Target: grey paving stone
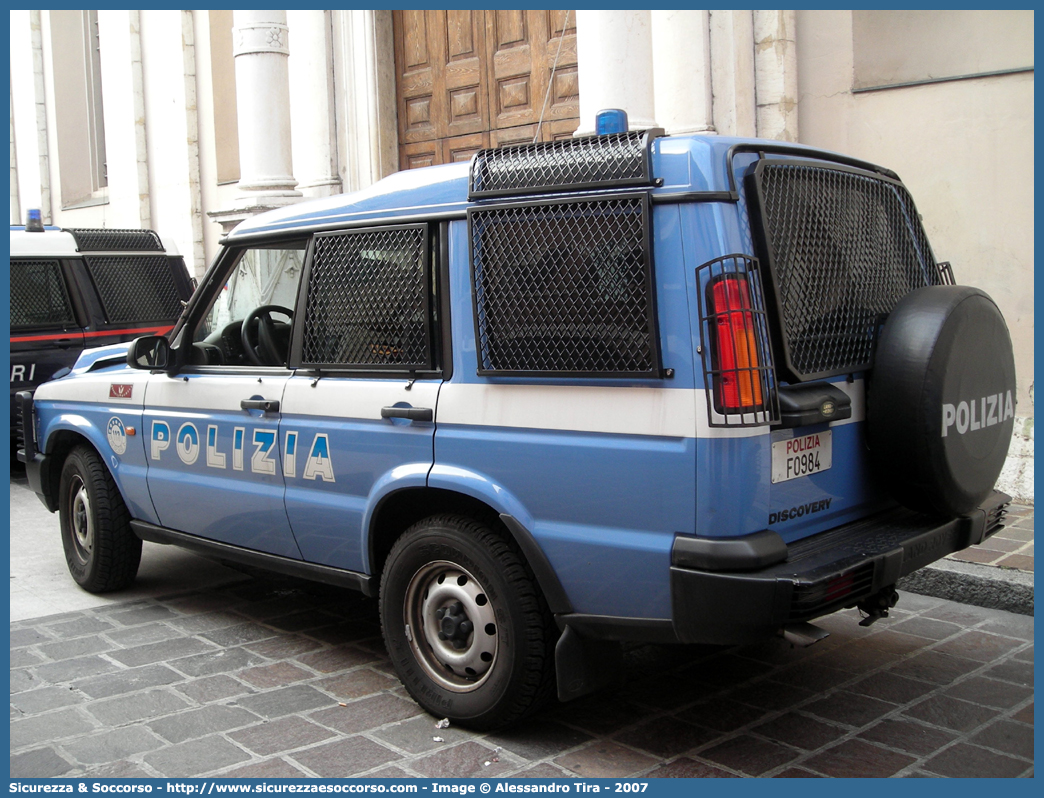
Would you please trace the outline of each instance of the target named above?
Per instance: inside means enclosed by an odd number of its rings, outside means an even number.
[[[82,703],[85,699],[77,692],[67,687],[43,687],[39,689],[12,695],[11,704],[25,714],[37,714],[51,710]]]
[[[45,661],[43,657],[26,648],[11,648],[10,655],[9,666],[12,668],[18,668],[35,665]]]
[[[135,626],[152,622],[170,620],[178,616],[167,608],[159,605],[150,605],[110,614],[108,618],[123,626]]]
[[[401,720],[422,713],[420,707],[412,701],[405,700],[394,695],[385,693],[351,702],[344,707],[335,705],[331,709],[321,710],[311,714],[311,718],[322,724],[348,734],[369,730],[393,721]]]
[[[99,636],[95,635],[70,640],[48,643],[37,646],[37,650],[53,661],[65,660],[71,658],[100,653],[113,648],[113,644]]]
[[[184,676],[161,664],[155,664],[120,671],[75,682],[74,687],[94,699],[101,699],[149,688],[171,684],[183,680]]]
[[[148,724],[149,728],[165,739],[173,743],[179,743],[192,739],[249,725],[258,721],[257,716],[240,708],[218,705],[211,705],[156,720]]]
[[[319,776],[326,778],[345,778],[401,758],[398,754],[368,739],[358,736],[354,736],[331,743],[321,745],[295,753],[292,758]]]
[[[10,756],[10,777],[15,778],[44,778],[61,776],[74,769],[73,765],[57,754],[53,749],[48,747],[26,752],[21,754]]]
[[[174,688],[198,703],[204,704],[232,697],[255,692],[252,688],[224,674],[200,678],[185,682]]]
[[[335,736],[335,732],[296,716],[293,716],[255,725],[229,734],[228,736],[240,745],[261,756],[269,756],[277,753],[290,751],[317,743]]]
[[[33,689],[39,687],[42,683],[31,671],[24,669],[19,669],[10,671],[10,691],[12,694]]]
[[[986,727],[971,738],[970,743],[996,750],[1032,761],[1034,750],[1034,729],[1025,725],[1006,720],[1001,720]]]
[[[12,649],[55,640],[53,636],[47,635],[34,628],[23,628],[21,629],[12,629],[10,633],[10,646]]]
[[[175,659],[198,654],[205,651],[213,651],[213,646],[201,640],[194,638],[176,638],[156,643],[113,651],[110,656],[127,666],[132,667],[159,662],[168,662]]]
[[[201,636],[220,646],[227,647],[239,646],[246,643],[251,643],[276,636],[280,633],[259,624],[247,622],[203,633]]]
[[[44,626],[45,629],[56,637],[64,639],[79,637],[105,632],[114,628],[112,624],[104,620],[81,614],[71,620]]]
[[[104,778],[108,779],[117,778],[131,779],[152,778],[153,773],[132,762],[125,760],[118,760],[86,769],[84,775],[89,778]]]
[[[134,647],[151,644],[182,636],[181,632],[164,623],[152,623],[147,625],[114,630],[106,633],[105,637],[111,640],[118,645],[125,647]]]
[[[118,670],[118,666],[112,662],[97,655],[91,655],[42,665],[35,668],[35,673],[41,680],[53,684],[59,684],[69,682],[90,676],[112,672]]]
[[[145,762],[164,776],[169,777],[185,777],[196,776],[232,766],[250,759],[247,753],[232,743],[216,735],[169,747],[146,755]]]
[[[62,745],[62,749],[77,761],[86,765],[95,765],[121,760],[133,755],[159,748],[164,745],[163,741],[145,729],[135,726],[106,731],[74,740]]]
[[[265,718],[271,719],[295,713],[337,704],[329,697],[309,685],[295,685],[246,696],[236,700],[234,704]]]
[[[90,722],[73,709],[66,709],[12,722],[10,726],[10,743],[13,750],[87,733],[93,728]]]
[[[200,634],[242,624],[248,620],[241,615],[228,611],[217,611],[181,616],[168,622],[170,626],[180,630],[187,634]]]
[[[202,654],[182,658],[168,663],[173,667],[189,676],[196,677],[234,671],[261,664],[265,662],[263,658],[242,648],[212,650]]]
[[[85,705],[86,710],[103,724],[110,726],[117,726],[172,713],[189,706],[187,701],[166,690],[151,690],[146,692],[129,695]]]
[[[221,777],[228,778],[272,779],[285,778],[304,778],[308,774],[283,759],[269,759],[261,762],[231,769],[221,773]]]
[[[465,730],[451,726],[445,729],[436,729],[434,720],[430,716],[422,715],[375,731],[372,735],[395,747],[413,754],[426,752],[467,740],[472,735]],[[436,742],[433,737],[442,737],[443,742]]]

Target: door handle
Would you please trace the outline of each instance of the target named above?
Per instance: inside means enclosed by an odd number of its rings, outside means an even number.
[[[393,407],[382,407],[381,412],[381,418],[402,418],[414,421],[424,421],[429,422],[433,421],[433,411],[431,408],[409,407]]]
[[[267,413],[274,412],[278,412],[280,407],[280,402],[277,400],[257,399],[241,400],[241,409],[246,410],[258,409]]]

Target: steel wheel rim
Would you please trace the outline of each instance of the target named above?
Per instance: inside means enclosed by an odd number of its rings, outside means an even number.
[[[94,527],[89,494],[86,487],[81,478],[76,477],[70,488],[70,523],[73,543],[78,557],[84,562],[89,559],[93,550],[94,540]]]
[[[483,587],[470,572],[458,565],[447,561],[436,561],[423,566],[413,576],[407,588],[404,605],[406,635],[416,658],[427,676],[443,688],[455,692],[471,692],[485,683],[493,669],[499,649],[499,629],[494,608]],[[464,619],[471,624],[470,630],[463,626]]]

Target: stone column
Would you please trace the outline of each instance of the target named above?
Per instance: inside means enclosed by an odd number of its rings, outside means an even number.
[[[796,13],[792,11],[754,11],[755,71],[756,77],[757,133],[759,137],[793,142],[798,140],[797,79],[795,32],[796,34]]]
[[[289,204],[302,196],[295,188],[297,184],[292,172],[288,63],[288,30],[285,11],[280,10],[234,11],[233,46],[236,76],[240,163],[239,195],[235,203],[237,209],[257,211]]]
[[[631,129],[657,127],[654,115],[653,53],[651,16],[649,10],[577,10],[577,46],[580,105],[580,124],[575,136],[594,134],[596,112],[609,108],[621,108],[627,112]]]
[[[651,15],[653,70],[655,84],[655,117],[668,134],[702,133],[713,132],[710,57],[709,11],[704,10],[652,10]]]
[[[756,119],[753,16],[750,10],[712,10],[710,14],[710,47],[712,71],[713,123],[719,135],[750,137],[756,135]]]
[[[307,197],[319,197],[339,193],[341,184],[337,171],[333,122],[333,82],[332,61],[330,57],[328,12],[320,10],[287,10],[287,21],[292,37],[290,41],[289,80],[294,89],[290,94],[292,138],[293,173],[300,181],[298,187]]]

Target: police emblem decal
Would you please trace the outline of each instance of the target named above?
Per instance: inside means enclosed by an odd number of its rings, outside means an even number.
[[[118,455],[124,454],[127,446],[126,431],[123,422],[117,417],[111,417],[107,425],[107,439],[114,453]]]

